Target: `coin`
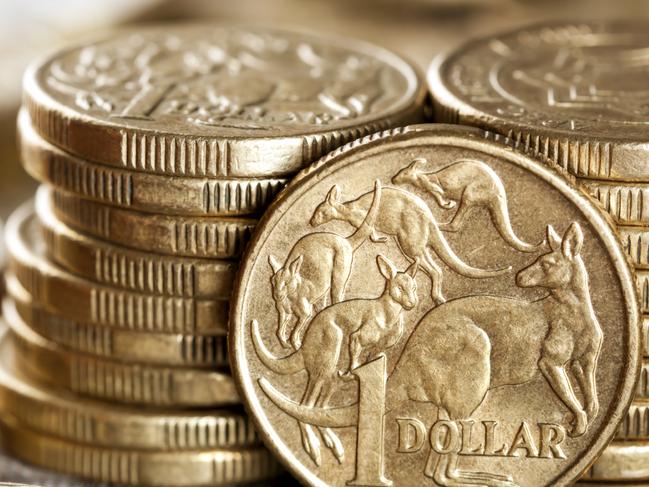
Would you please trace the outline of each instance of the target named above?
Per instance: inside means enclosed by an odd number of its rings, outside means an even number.
[[[193,407],[207,407],[238,404],[239,400],[235,385],[229,373],[222,369],[200,369],[172,368],[116,361],[74,352],[45,339],[29,328],[12,307],[4,307],[4,313],[11,330],[10,335],[16,369],[37,380],[85,396],[131,404],[138,404],[154,406]]]
[[[222,367],[229,366],[227,350],[227,340],[225,335],[189,335],[166,333],[145,332],[81,323],[50,312],[36,302],[32,298],[16,279],[9,275],[7,280],[8,294],[12,298],[3,305],[15,309],[25,323],[36,332],[51,341],[75,351],[122,361],[158,365],[169,365],[199,367]]]
[[[59,389],[47,388],[30,380],[11,366],[13,351],[3,329],[0,347],[1,353],[0,376],[0,403],[3,413],[14,417],[27,427],[48,435],[101,447],[156,450],[160,451],[247,447],[259,444],[258,436],[244,412],[238,408],[214,409],[208,412],[171,409],[153,411],[81,398]]]
[[[584,476],[582,480],[593,481],[601,481],[608,482],[613,481],[628,482],[649,480],[649,443],[645,442],[630,442],[612,442]]]
[[[212,449],[201,451],[156,452],[127,449],[103,448],[66,441],[34,432],[11,418],[3,417],[0,426],[5,450],[22,460],[48,469],[97,481],[128,485],[151,486],[200,486],[231,485],[265,479],[280,475],[281,469],[270,453],[262,447],[242,449]]]
[[[487,140],[484,132],[464,127],[421,125],[369,137],[335,152],[289,185],[264,216],[247,251],[234,292],[229,340],[233,371],[245,404],[265,442],[292,473],[307,486],[419,486],[425,483],[512,486],[568,485],[579,477],[613,437],[631,401],[638,372],[640,326],[632,273],[612,228],[600,211],[580,191],[533,159],[502,144]]]
[[[649,270],[641,269],[636,269],[635,271],[638,291],[639,295],[641,310],[644,314],[649,314]]]
[[[56,145],[86,160],[147,172],[202,177],[272,177],[292,173],[344,143],[377,130],[423,120],[425,88],[416,68],[395,54],[361,41],[287,30],[191,24],[134,30],[61,51],[30,67],[24,79],[24,103],[39,134]]]
[[[636,269],[649,269],[649,227],[626,226],[617,224],[617,228],[621,242],[626,252],[631,259]]]
[[[13,274],[31,295],[48,309],[70,319],[86,323],[127,329],[168,333],[203,334],[225,333],[228,325],[228,302],[224,300],[200,300],[189,298],[157,296],[138,293],[98,284],[75,276],[51,264],[44,256],[43,244],[31,205],[27,204],[15,212],[7,226],[7,239],[9,258],[9,274]]]
[[[587,192],[588,192],[600,202],[608,213],[611,214],[615,222],[621,225],[634,225],[645,226],[649,224],[649,185],[645,183],[635,182],[631,183],[588,180],[582,180],[581,184]]]
[[[646,23],[584,23],[557,22],[536,25],[470,42],[446,56],[438,58],[429,69],[428,82],[436,105],[435,116],[438,121],[472,125],[505,134],[527,149],[546,158],[575,175],[587,178],[626,181],[645,181],[649,178],[648,149],[649,130],[646,122],[649,111],[645,81],[649,71],[649,64],[641,54],[649,45],[649,33]]]
[[[91,163],[68,154],[50,144],[36,134],[26,112],[21,112],[18,124],[22,164],[33,178],[85,198],[115,206],[147,212],[169,213],[179,215],[199,215],[232,216],[260,214],[286,182],[282,179],[228,179],[171,177],[135,172]]]
[[[649,440],[649,402],[645,400],[635,400],[630,407],[625,417],[618,430],[616,437],[617,440]]]
[[[256,220],[251,218],[217,217],[186,217],[158,214],[150,214],[113,207],[42,186],[37,192],[37,199],[49,199],[53,212],[58,219],[83,233],[141,251],[158,252],[169,255],[191,257],[230,258],[239,257],[250,236]]]
[[[98,283],[148,294],[205,299],[228,298],[231,293],[237,262],[230,260],[202,259],[184,258],[133,250],[81,234],[58,220],[52,212],[49,199],[45,198],[38,198],[36,204],[36,212],[42,232],[48,257],[69,271]]]

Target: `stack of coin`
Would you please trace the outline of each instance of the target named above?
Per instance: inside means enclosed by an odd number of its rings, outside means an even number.
[[[230,371],[226,343],[230,295],[238,262],[257,220],[290,176],[322,155],[359,136],[423,120],[425,89],[421,77],[411,65],[392,53],[365,43],[289,31],[191,26],[137,30],[62,51],[33,66],[25,76],[24,106],[18,121],[22,162],[29,173],[43,183],[34,203],[17,210],[6,227],[9,259],[4,315],[10,330],[1,338],[0,405],[4,448],[19,458],[47,468],[111,483],[141,485],[218,485],[261,480],[275,476],[281,469],[262,445],[242,409]]]
[[[437,120],[472,125],[507,136],[521,148],[536,155],[582,185],[612,217],[624,247],[636,270],[641,311],[649,314],[649,138],[646,82],[649,71],[646,51],[649,46],[649,25],[640,23],[559,23],[530,27],[470,43],[434,63],[429,74],[429,84],[433,94]],[[587,481],[648,481],[649,474],[649,315],[643,325],[645,359],[634,402],[617,434],[617,438],[583,478]],[[597,299],[609,299],[604,294]]]

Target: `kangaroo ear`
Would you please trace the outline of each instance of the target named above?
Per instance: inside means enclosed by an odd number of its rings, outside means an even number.
[[[415,278],[416,275],[419,267],[418,261],[416,260],[407,268],[408,269],[404,272],[412,278]]]
[[[382,275],[385,279],[392,279],[396,276],[398,271],[391,261],[379,254],[377,257],[377,264],[380,271]]]
[[[274,273],[277,273],[283,267],[281,263],[272,255],[269,255],[268,261]]]
[[[555,251],[561,248],[562,240],[552,226],[548,224],[546,233],[547,237],[547,241],[549,245],[551,250]]]
[[[562,243],[562,252],[566,258],[571,259],[579,255],[583,244],[583,233],[579,225],[575,222],[573,222],[564,235]]]
[[[338,185],[333,185],[329,191],[326,198],[329,203],[335,203],[339,201],[340,191]]]
[[[294,275],[298,273],[300,269],[303,262],[303,255],[300,255],[290,263],[289,268],[291,274]]]
[[[423,158],[415,158],[409,166],[408,169],[414,169],[412,170],[422,169],[425,165],[429,164],[428,163],[427,159]]]

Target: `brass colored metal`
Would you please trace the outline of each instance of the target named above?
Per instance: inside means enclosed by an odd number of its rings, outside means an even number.
[[[644,227],[632,226],[627,226],[618,224],[617,227],[622,245],[627,253],[630,257],[636,269],[649,269],[649,226]]]
[[[148,212],[155,212],[189,216],[231,216],[260,214],[285,184],[285,179],[227,179],[175,177],[143,173],[95,164],[75,157],[55,147],[36,134],[25,111],[19,115],[18,129],[22,163],[31,176],[40,181],[87,199],[119,207]]]
[[[14,277],[8,276],[7,281],[8,295],[12,298],[10,302],[6,302],[4,306],[13,307],[27,325],[48,340],[77,352],[110,358],[115,360],[145,364],[192,367],[197,368],[229,366],[226,335],[185,335],[181,334],[146,332],[81,323],[50,312],[36,302],[32,298]]]
[[[50,259],[71,272],[98,283],[147,294],[202,299],[224,299],[230,296],[237,267],[237,261],[227,260],[184,258],[133,250],[81,234],[58,220],[52,212],[49,198],[36,198],[36,213],[44,236],[46,251]]]
[[[641,228],[649,226],[649,183],[590,180],[583,179],[581,182],[583,188],[600,202],[618,225],[624,225],[637,226]]]
[[[583,477],[584,481],[620,482],[649,481],[649,442],[612,442]]]
[[[0,345],[0,406],[4,415],[15,417],[21,425],[44,434],[99,447],[168,451],[251,447],[259,444],[259,438],[245,413],[240,408],[214,409],[207,411],[189,411],[177,408],[152,411],[82,398],[59,389],[48,388],[29,379],[11,366],[15,359],[10,341],[4,338],[5,330]]]
[[[110,206],[77,197],[71,194],[41,186],[37,192],[37,198],[50,199],[53,213],[61,221],[83,233],[141,251],[157,252],[169,255],[191,257],[204,257],[224,259],[239,257],[250,236],[256,220],[251,218],[217,217],[185,217],[162,214],[149,214]]]
[[[75,276],[51,264],[45,256],[37,221],[30,204],[15,212],[9,221],[6,229],[9,259],[8,273],[15,276],[35,300],[48,309],[69,319],[90,324],[141,331],[152,331],[160,333],[205,334],[226,333],[228,324],[228,302],[224,300],[200,300],[192,298],[157,296],[138,293],[98,284]]]
[[[199,451],[156,452],[126,449],[102,448],[63,440],[37,433],[10,418],[3,417],[0,427],[4,449],[21,460],[46,468],[100,482],[106,482],[125,485],[183,487],[232,485],[272,478],[280,474],[283,470],[264,447],[240,449],[211,449]]]
[[[420,125],[369,136],[334,152],[288,185],[262,219],[243,260],[233,297],[229,339],[233,371],[244,401],[263,440],[298,479],[307,486],[474,486],[507,487],[568,486],[578,479],[615,435],[634,395],[640,357],[640,319],[632,271],[609,220],[580,190],[536,160],[493,140],[481,130],[445,125]]]
[[[346,142],[381,129],[422,121],[425,96],[424,83],[414,67],[393,53],[360,41],[287,30],[189,24],[146,29],[141,28],[58,52],[29,69],[24,80],[24,102],[38,133],[49,141],[83,159],[133,170],[179,176],[216,177],[273,177],[293,173]]]
[[[649,30],[645,22],[589,23],[554,22],[524,27],[514,31],[470,42],[448,55],[437,58],[429,70],[428,83],[434,99],[436,120],[476,126],[508,136],[523,148],[543,157],[578,177],[609,180],[646,182],[649,178],[649,134],[646,84],[649,68],[643,57],[649,41]]]
[[[645,399],[638,399],[633,402],[629,409],[624,420],[619,427],[616,437],[617,440],[642,440],[649,443],[649,402]]]
[[[74,352],[45,339],[27,326],[13,308],[4,306],[4,313],[11,330],[10,336],[15,358],[15,367],[30,377],[55,387],[59,387],[84,396],[130,404],[173,407],[208,407],[239,404],[238,394],[234,383],[227,370],[171,368],[116,361]]]

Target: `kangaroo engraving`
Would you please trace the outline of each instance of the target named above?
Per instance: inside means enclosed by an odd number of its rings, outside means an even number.
[[[409,184],[430,194],[442,208],[449,209],[457,206],[457,211],[449,223],[439,225],[442,231],[457,232],[462,228],[468,214],[475,208],[482,207],[487,210],[496,229],[503,239],[513,248],[523,252],[534,252],[539,250],[544,242],[534,245],[524,242],[515,233],[510,222],[506,191],[502,182],[493,169],[483,162],[465,159],[459,160],[437,171],[426,171],[427,159],[417,158],[408,166],[393,176],[392,182],[401,185]]]
[[[384,187],[377,217],[374,223],[375,230],[395,238],[402,253],[412,262],[417,262],[431,280],[431,293],[433,301],[437,304],[445,302],[442,290],[442,270],[431,254],[431,250],[437,255],[452,269],[463,276],[473,278],[485,278],[498,276],[509,271],[511,267],[492,270],[478,269],[463,262],[454,252],[442,234],[435,218],[427,204],[419,197],[400,188]],[[312,226],[318,226],[334,220],[344,221],[357,228],[360,226],[369,206],[372,193],[366,193],[354,200],[341,202],[339,189],[334,185],[325,199],[315,210],[310,222]],[[379,240],[373,235],[373,241]]]
[[[524,384],[542,375],[572,415],[570,436],[577,437],[583,435],[599,409],[595,377],[603,334],[591,302],[587,271],[580,253],[583,243],[583,234],[578,224],[572,223],[561,239],[550,225],[546,228],[549,250],[517,274],[516,281],[519,287],[540,287],[548,290],[548,295],[536,301],[494,296],[471,296],[456,299],[432,309],[419,321],[407,342],[387,385],[388,410],[405,401],[425,402],[437,406],[438,418],[456,421],[469,418],[482,403],[490,389],[502,386]],[[515,485],[510,476],[458,469],[459,447],[442,455],[431,449],[424,473],[441,486],[468,486],[511,487]],[[260,386],[276,405],[299,421],[336,427],[355,425],[358,421],[358,404],[334,408],[306,408],[279,393],[264,379],[260,379]],[[581,391],[583,406],[575,393],[577,389]]]
[[[373,232],[373,226],[380,208],[381,186],[377,179],[375,186],[370,207],[358,228],[350,237],[344,237],[332,232],[314,232],[303,237],[293,246],[283,266],[273,255],[269,256],[269,263],[273,271],[271,280],[273,296],[279,316],[277,335],[281,343],[287,347],[292,345],[294,349],[300,348],[302,337],[316,304],[324,304],[329,292],[332,304],[343,300],[345,287],[351,273],[354,253]]]
[[[252,340],[258,357],[265,366],[276,373],[286,375],[306,370],[308,374],[308,382],[301,404],[306,408],[317,407],[324,408],[335,391],[341,376],[347,375],[349,369],[360,365],[362,360],[367,361],[395,345],[401,337],[403,330],[401,317],[404,311],[411,310],[418,304],[417,285],[414,277],[417,271],[417,263],[412,263],[406,271],[398,272],[394,265],[385,257],[377,255],[377,265],[386,282],[384,290],[379,297],[372,299],[353,299],[335,303],[316,314],[309,325],[301,348],[288,357],[278,358],[272,355],[263,343],[256,320],[251,323]],[[317,465],[321,464],[320,443],[311,425],[300,422],[302,441],[305,450]],[[325,444],[340,462],[343,457],[342,445],[334,432],[326,428],[320,428]]]

